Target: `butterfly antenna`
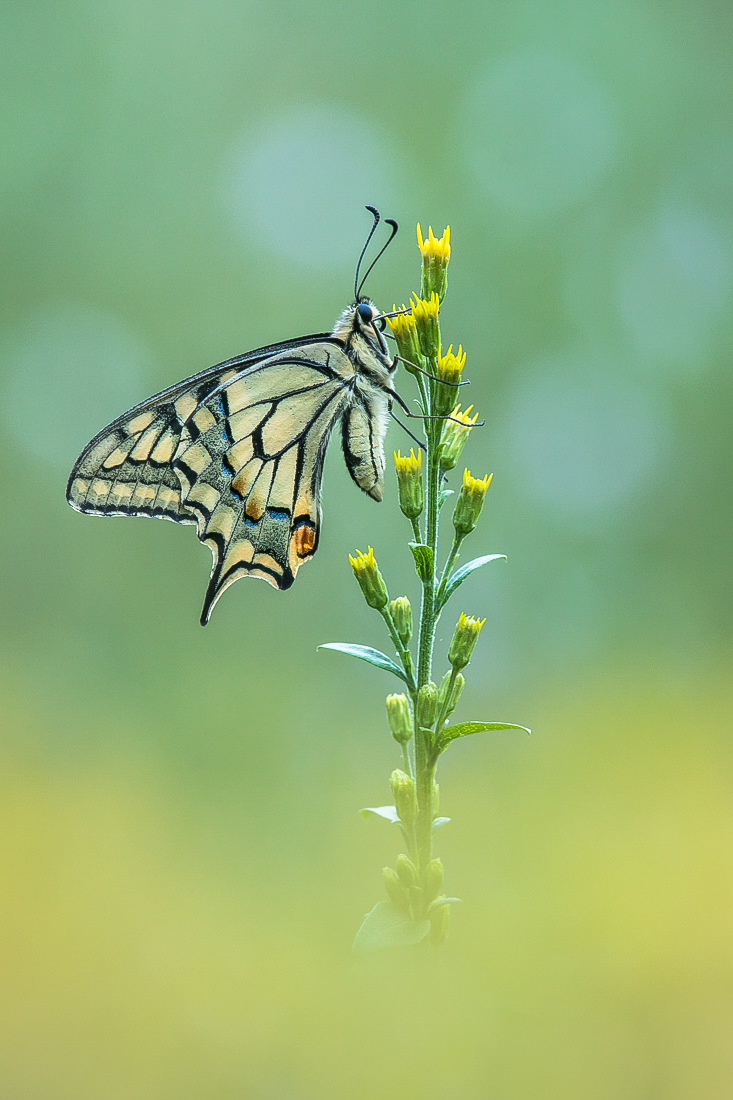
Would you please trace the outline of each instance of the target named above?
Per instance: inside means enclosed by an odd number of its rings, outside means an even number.
[[[391,234],[389,238],[370,265],[362,279],[356,291],[356,299],[358,300],[363,285],[376,264],[393,240],[398,230],[398,223],[393,219],[385,219],[386,224],[390,225],[391,229]]]
[[[354,286],[355,296],[355,300],[358,300],[359,289],[358,289],[360,268],[368,247],[375,232],[380,220],[380,214],[378,210],[372,206],[368,205],[365,208],[372,213],[374,219],[373,223],[361,252],[356,268]]]

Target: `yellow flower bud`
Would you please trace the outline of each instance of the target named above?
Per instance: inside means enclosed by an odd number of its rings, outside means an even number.
[[[443,300],[447,286],[447,268],[450,257],[450,227],[447,226],[441,238],[435,238],[431,226],[427,238],[423,241],[420,224],[418,222],[417,227],[418,244],[422,257],[422,272],[421,297],[429,298],[432,293],[436,293],[439,301]]]
[[[455,708],[459,698],[465,685],[465,679],[461,673],[457,673],[451,689],[452,672],[446,672],[441,682],[438,693],[437,709],[440,714],[445,707],[445,717],[448,718]]]
[[[386,705],[389,723],[393,738],[400,744],[406,744],[412,738],[412,721],[410,709],[407,697],[403,694],[391,694],[386,697]]]
[[[415,320],[413,313],[401,313],[387,319],[388,323],[396,341],[399,356],[403,359],[407,371],[415,376],[418,372],[414,370],[414,366],[423,367],[422,357]],[[395,304],[393,311],[398,310]],[[403,303],[401,309],[406,309]]]
[[[390,784],[398,816],[402,822],[408,825],[413,824],[417,818],[419,810],[413,779],[402,771],[397,769],[392,772],[390,779]]]
[[[431,911],[430,914],[431,927],[430,932],[430,941],[433,946],[438,947],[447,939],[450,920],[450,904],[443,904]]]
[[[437,294],[433,292],[427,300],[415,297],[412,303],[412,314],[414,318],[421,351],[426,358],[436,358],[440,352],[439,301]]]
[[[417,873],[414,865],[407,855],[401,854],[397,857],[396,864],[396,873],[401,883],[408,889],[417,884]]]
[[[355,558],[349,555],[350,564],[368,605],[373,608],[379,610],[385,607],[388,601],[388,592],[374,557],[373,550],[370,546],[366,554],[358,550]]]
[[[404,596],[391,601],[389,606],[390,610],[390,614],[397,633],[402,645],[406,647],[409,643],[412,636],[413,624],[412,610],[409,599]]]
[[[448,659],[454,669],[462,669],[469,663],[480,632],[486,620],[479,620],[462,612],[457,625],[449,648]]]
[[[456,503],[453,515],[453,523],[458,535],[464,537],[475,528],[482,509],[485,496],[492,479],[493,475],[487,475],[482,479],[474,478],[466,467],[464,474],[462,487]]]
[[[408,910],[410,903],[410,898],[409,889],[402,884],[396,872],[391,867],[384,867],[382,872],[384,885],[387,893],[391,900],[401,909]]]
[[[469,406],[463,413],[460,409],[460,405],[456,405],[450,413],[451,419],[445,421],[442,432],[439,456],[441,470],[446,471],[454,468],[466,442],[471,429],[478,419],[478,412],[471,419],[469,415],[473,406]]]
[[[432,682],[419,688],[417,708],[417,720],[420,727],[426,729],[430,729],[435,722],[437,703],[437,689],[435,684]]]
[[[440,893],[442,886],[444,872],[442,862],[438,857],[430,861],[425,869],[424,878],[424,886],[425,898],[428,903],[437,898]]]
[[[421,469],[422,452],[419,448],[416,457],[412,448],[409,456],[401,456],[400,451],[393,452],[398,483],[398,491],[400,507],[404,515],[410,519],[417,519],[422,512],[424,503],[424,493]]]

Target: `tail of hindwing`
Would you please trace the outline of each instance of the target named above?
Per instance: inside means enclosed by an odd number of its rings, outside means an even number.
[[[259,577],[282,591],[292,586],[299,567],[317,551],[319,517],[318,494],[323,448],[318,446],[310,463],[307,433],[302,433],[276,450],[263,430],[272,418],[272,406],[265,402],[245,419],[238,413],[239,430],[233,432],[225,394],[218,394],[202,405],[183,429],[173,466],[180,483],[183,507],[196,518],[198,538],[212,549],[212,571],[200,620],[206,624],[218,599],[229,586],[243,576]]]

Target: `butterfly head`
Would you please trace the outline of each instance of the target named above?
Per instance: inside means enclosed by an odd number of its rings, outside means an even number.
[[[375,356],[384,366],[391,367],[389,352],[383,333],[386,327],[386,321],[383,314],[369,298],[361,296],[358,300],[345,309],[336,321],[332,335],[354,349]]]

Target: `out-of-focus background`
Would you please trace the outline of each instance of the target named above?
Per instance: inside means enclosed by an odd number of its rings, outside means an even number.
[[[724,1100],[733,1090],[733,757],[731,751],[731,379],[733,268],[733,30],[729,5],[712,0],[356,4],[261,0],[26,0],[2,4],[0,447],[2,501],[0,823],[0,1096],[9,1100],[340,1100],[425,1094],[481,1100]],[[383,716],[389,676],[315,646],[331,639],[384,645],[378,618],[363,605],[345,555],[373,544],[393,594],[417,594],[393,484],[379,507],[350,484],[336,443],[327,462],[322,547],[287,595],[248,580],[227,591],[206,631],[197,624],[210,558],[191,530],[166,523],[80,517],[63,500],[68,469],[90,436],[133,403],[195,371],[255,345],[328,328],[350,297],[355,260],[369,223],[365,202],[400,220],[402,231],[367,288],[385,309],[418,287],[414,222],[452,228],[453,253],[443,335],[467,348],[470,398],[488,423],[464,452],[473,473],[495,473],[474,551],[509,555],[468,582],[443,622],[442,655],[458,610],[488,616],[458,717],[523,722],[535,732],[469,738],[443,758],[443,811],[454,819],[438,836],[449,893],[458,895],[450,941],[426,973],[393,953],[352,963],[349,943],[363,915],[382,895],[380,868],[400,851],[395,830],[356,811],[388,800],[387,775],[398,762]],[[387,449],[408,442],[392,425]]]

